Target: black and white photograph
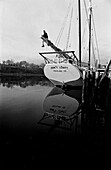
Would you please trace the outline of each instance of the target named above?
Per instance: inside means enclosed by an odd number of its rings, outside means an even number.
[[[99,169],[105,165],[105,169],[109,169],[111,154],[111,0],[0,0],[0,158],[0,169],[20,170],[25,169],[33,170],[40,169],[71,169],[86,168],[90,169],[92,167],[97,168],[98,164]]]

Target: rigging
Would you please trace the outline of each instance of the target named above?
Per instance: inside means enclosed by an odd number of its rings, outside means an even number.
[[[95,36],[95,41],[96,45],[97,53],[99,64],[100,62],[99,52],[98,45],[97,38],[95,26],[94,18],[93,14],[93,10],[92,10],[91,14],[92,18],[91,16],[92,20],[93,28],[94,36],[92,40],[92,51],[94,59],[94,61],[95,65],[97,61],[95,57],[95,54],[94,49],[95,51],[94,44],[94,38]],[[88,22],[88,12],[86,5],[86,1],[84,0],[84,5],[87,19]],[[85,35],[85,30],[84,33]],[[88,24],[89,24],[90,23],[88,23]]]

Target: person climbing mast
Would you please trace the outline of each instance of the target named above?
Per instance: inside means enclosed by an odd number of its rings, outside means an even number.
[[[46,31],[44,30],[43,29],[43,33],[42,37],[48,40],[48,35]],[[44,47],[44,41],[42,41],[42,47]]]

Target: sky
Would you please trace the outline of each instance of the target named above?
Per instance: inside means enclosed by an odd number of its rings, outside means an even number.
[[[28,62],[39,64],[43,62],[43,60],[39,54],[39,52],[48,50],[48,47],[42,48],[41,45],[42,43],[40,37],[44,29],[48,32],[49,38],[53,43],[55,43],[60,30],[65,18],[68,7],[71,0],[0,0],[0,62],[4,60],[11,59],[15,62],[18,61],[24,60]],[[98,42],[99,52],[100,59],[101,63],[107,63],[111,58],[111,25],[111,0],[92,0],[93,12],[95,23],[96,33]],[[74,50],[77,50],[77,25],[76,27],[77,15],[74,22],[75,26],[75,36],[76,38]],[[66,37],[66,33],[61,40],[61,44],[63,44],[59,46],[63,49],[64,43],[62,43]],[[74,15],[77,11],[77,0],[74,0],[75,10]],[[82,7],[83,12],[85,7]]]

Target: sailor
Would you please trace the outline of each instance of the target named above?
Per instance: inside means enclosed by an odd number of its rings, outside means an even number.
[[[48,35],[46,31],[44,30],[43,29],[43,33],[42,37],[48,40]],[[42,41],[42,47],[44,47],[44,41]]]

